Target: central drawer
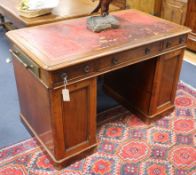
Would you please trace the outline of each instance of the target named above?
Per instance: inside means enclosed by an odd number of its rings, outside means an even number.
[[[161,42],[157,42],[149,45],[144,45],[146,46],[139,47],[126,51],[121,52],[116,54],[114,54],[108,57],[104,57],[98,60],[98,71],[103,71],[107,69],[111,69],[115,67],[117,67],[124,64],[130,64],[138,60],[142,61],[141,60],[142,58],[151,57],[154,55],[156,56],[156,54],[160,53],[161,47]]]

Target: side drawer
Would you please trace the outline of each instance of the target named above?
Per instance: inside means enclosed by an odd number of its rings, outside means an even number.
[[[161,42],[157,42],[149,45],[142,46],[142,47],[135,48],[131,50],[125,51],[105,57],[99,59],[98,62],[98,71],[104,71],[104,70],[109,68],[109,69],[119,65],[124,64],[130,63],[139,60],[141,60],[141,58],[144,58],[155,55],[156,57],[156,54],[160,53],[161,47]]]
[[[35,76],[39,78],[40,76],[40,69],[38,65],[32,61],[29,57],[25,55],[21,52],[15,49],[13,50],[10,49],[10,52],[13,58],[18,60],[25,68],[32,72]]]
[[[91,61],[89,62],[88,62],[80,64],[66,68],[59,70],[55,71],[53,74],[53,83],[55,84],[61,82],[62,82],[64,77],[67,76],[68,80],[70,81],[75,79],[84,77],[92,75],[94,72],[95,74],[96,69],[96,65],[95,61]]]
[[[164,42],[163,47],[164,51],[165,50],[177,47],[178,46],[185,45],[186,44],[187,36],[186,35],[183,35],[175,37],[165,40]]]

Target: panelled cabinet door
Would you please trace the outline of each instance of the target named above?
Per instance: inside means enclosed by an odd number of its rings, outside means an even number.
[[[161,17],[167,20],[172,21],[179,24],[184,25],[186,17],[187,5],[187,0],[163,0],[162,3],[161,13]]]
[[[178,51],[167,54],[160,56],[157,62],[156,71],[154,79],[153,97],[152,96],[151,103],[150,112],[153,113],[158,113],[161,111],[165,110],[165,109],[174,107],[174,102],[176,94],[177,85],[181,68],[183,57],[183,52],[182,50],[178,50]]]
[[[127,4],[127,0],[114,0],[116,1],[112,1],[112,5],[113,4],[120,8],[121,9],[126,9]]]
[[[189,34],[188,38],[188,42],[187,44],[188,48],[196,52],[196,1],[194,0],[188,0],[188,12],[186,18],[186,26],[190,27],[192,30],[193,31]]]
[[[68,86],[70,97],[70,101],[63,101],[62,92],[63,88],[57,89],[59,90],[54,90],[52,97],[53,106],[54,122],[56,137],[56,157],[62,158],[63,157],[72,155],[80,152],[86,150],[96,144],[96,78],[91,79],[87,80]]]
[[[155,2],[158,0],[147,0],[149,1],[143,0],[127,0],[127,4],[129,8],[133,9],[137,9],[143,11],[147,13],[154,14],[154,10]]]

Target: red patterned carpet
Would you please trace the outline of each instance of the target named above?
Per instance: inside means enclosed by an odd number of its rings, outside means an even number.
[[[0,150],[0,175],[66,175],[119,175],[117,174],[126,175],[196,175],[196,132],[195,128],[196,122],[196,91],[180,83],[178,87],[176,102],[176,110],[170,115],[150,125],[146,125],[135,116],[129,113],[125,110],[116,110],[104,115],[118,115],[123,117],[123,118],[115,122],[105,124],[98,131],[97,136],[100,141],[97,152],[83,160],[72,165],[60,171],[55,170],[48,157],[48,156],[43,153],[35,140],[31,139],[10,147]]]

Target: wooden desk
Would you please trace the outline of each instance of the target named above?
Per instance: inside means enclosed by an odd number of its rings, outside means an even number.
[[[14,27],[19,28],[33,26],[44,24],[67,19],[80,17],[83,16],[88,16],[97,5],[98,1],[96,2],[92,2],[92,0],[60,0],[58,7],[53,10],[52,14],[38,17],[30,19],[19,16],[17,9],[18,3],[19,5],[20,0],[0,0],[0,13],[7,17],[14,26]],[[113,11],[121,9],[125,9],[126,5],[126,0],[118,0],[115,4],[111,5],[111,10]]]
[[[20,116],[24,122],[42,144],[52,158],[57,163],[68,163],[95,148],[97,144],[96,137],[96,117],[97,77],[103,74],[105,79],[104,87],[109,94],[145,121],[150,122],[164,115],[168,114],[174,110],[174,100],[188,32],[191,32],[188,28],[157,18],[135,10],[126,10],[114,14],[119,18],[121,25],[120,29],[110,30],[100,33],[92,33],[86,29],[86,18],[76,19],[8,32],[7,35],[13,45],[12,50],[15,73],[20,103],[21,112]],[[65,75],[67,75],[71,101],[69,102],[64,102],[62,97],[63,81]]]

